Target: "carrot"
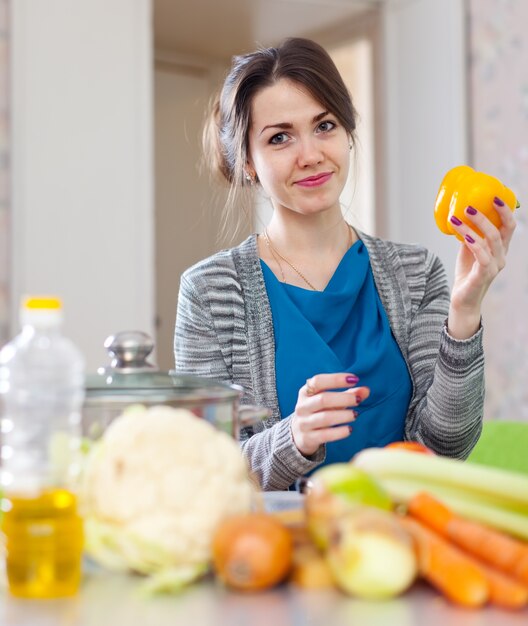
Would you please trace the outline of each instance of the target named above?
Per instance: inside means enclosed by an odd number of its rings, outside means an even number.
[[[415,519],[405,515],[400,521],[414,539],[417,557],[418,567],[421,576],[440,591],[450,600],[458,604],[468,607],[479,607],[484,605],[489,598],[490,586],[487,578],[481,567],[476,564],[475,560],[469,557],[462,551],[447,540]]]
[[[528,588],[515,580],[506,574],[480,562],[479,565],[483,570],[488,580],[489,586],[489,602],[499,607],[509,609],[520,609],[528,605]]]
[[[476,557],[520,581],[524,585],[528,586],[528,543],[524,542],[483,524],[466,519],[456,514],[441,502],[426,492],[421,492],[412,497],[408,504],[408,512],[414,517]]]

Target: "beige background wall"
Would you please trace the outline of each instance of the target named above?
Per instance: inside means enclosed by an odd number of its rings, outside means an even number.
[[[9,329],[9,268],[10,264],[9,235],[9,187],[8,183],[9,163],[9,141],[8,92],[8,55],[9,51],[8,26],[8,0],[0,0],[0,346],[8,339]]]
[[[155,124],[154,145],[155,167],[155,224],[156,330],[157,362],[161,369],[171,369],[174,365],[173,340],[177,298],[181,273],[189,266],[213,253],[218,247],[216,238],[219,227],[219,212],[214,208],[218,203],[212,195],[207,173],[203,169],[201,161],[202,156],[200,135],[205,111],[214,84],[210,72],[206,67],[184,65],[176,59],[167,60],[157,63],[154,80],[154,114]]]
[[[528,420],[528,222],[526,216],[528,209],[528,43],[526,39],[526,27],[528,23],[528,3],[524,0],[469,0],[470,45],[470,144],[473,166],[497,176],[515,191],[521,203],[521,208],[516,214],[519,225],[512,242],[506,268],[492,287],[487,297],[484,312],[487,384],[486,418]]]

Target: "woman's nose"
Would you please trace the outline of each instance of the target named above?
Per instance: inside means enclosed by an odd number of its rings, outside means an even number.
[[[298,153],[298,160],[299,166],[304,168],[319,163],[323,160],[323,154],[321,148],[318,144],[317,138],[312,137],[301,139],[298,145],[299,146]]]

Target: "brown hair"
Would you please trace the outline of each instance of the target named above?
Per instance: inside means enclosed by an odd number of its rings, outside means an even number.
[[[234,57],[231,70],[226,78],[222,89],[213,102],[204,130],[204,154],[206,162],[214,174],[219,174],[229,183],[231,190],[227,205],[232,205],[237,190],[252,184],[246,180],[245,169],[248,158],[248,138],[251,121],[251,108],[253,99],[259,91],[283,79],[288,79],[304,87],[310,95],[330,112],[334,114],[350,136],[351,141],[355,144],[356,113],[349,93],[332,59],[325,49],[313,41],[301,38],[287,38],[279,47],[262,48],[248,54]]]

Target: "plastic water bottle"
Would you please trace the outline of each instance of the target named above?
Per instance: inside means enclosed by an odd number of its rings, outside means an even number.
[[[73,485],[78,466],[81,412],[84,395],[84,358],[73,343],[61,334],[62,318],[62,303],[57,297],[29,297],[23,301],[20,318],[22,332],[0,351],[0,384],[2,491],[2,528],[5,544],[7,580],[10,592],[17,596],[46,598],[74,594],[80,584],[83,541],[82,522],[77,512],[77,501]]]

